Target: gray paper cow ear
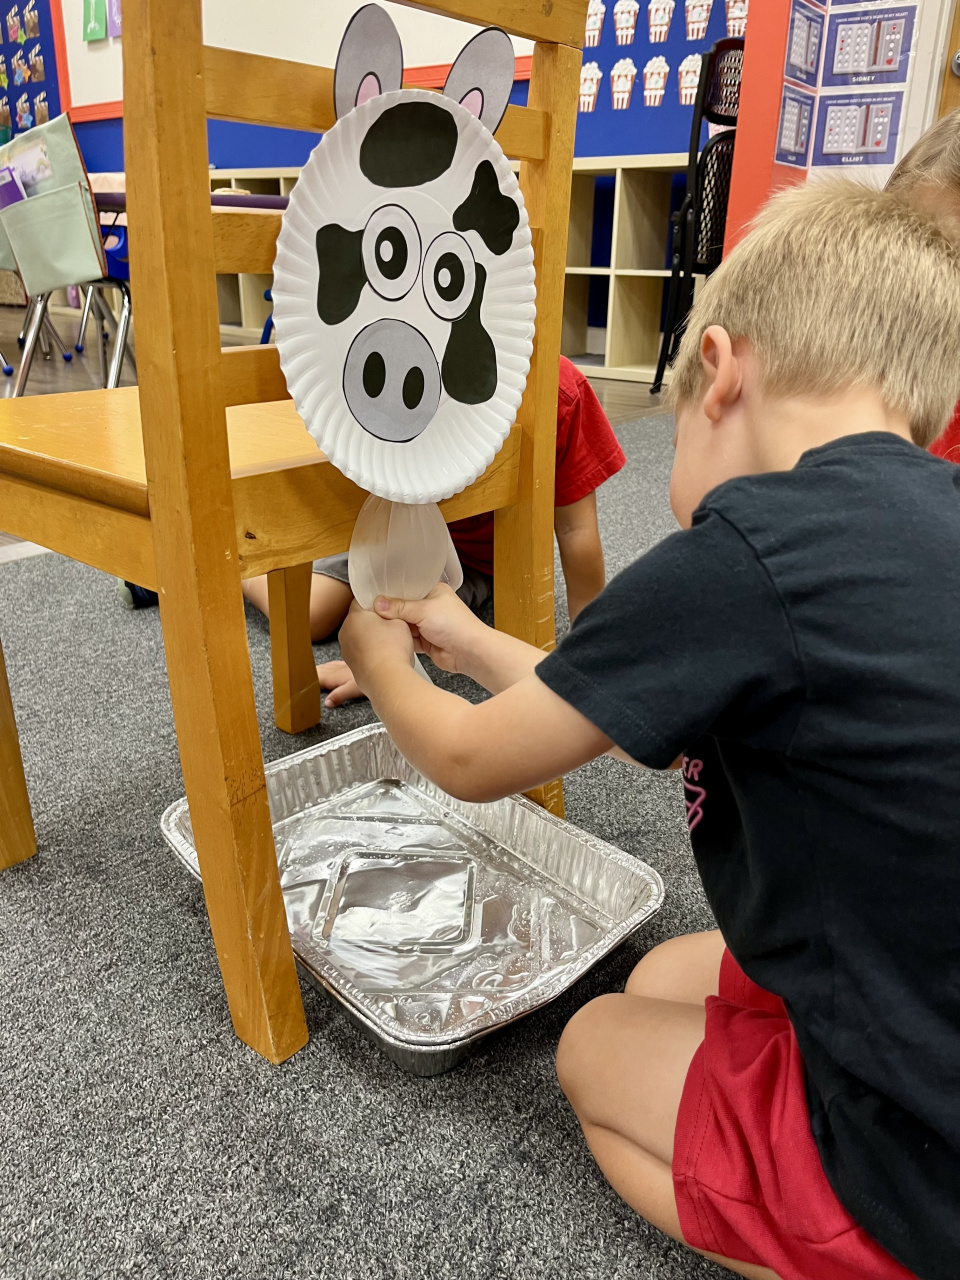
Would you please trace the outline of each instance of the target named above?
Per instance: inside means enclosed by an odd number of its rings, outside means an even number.
[[[442,92],[457,101],[480,120],[492,134],[496,131],[505,113],[514,82],[515,66],[514,50],[510,37],[500,28],[487,28],[476,35],[464,46],[450,70]]]
[[[388,14],[376,4],[368,4],[354,13],[343,35],[337,57],[334,81],[335,116],[340,119],[355,107],[381,94],[402,88],[403,56],[400,38],[395,26]]]

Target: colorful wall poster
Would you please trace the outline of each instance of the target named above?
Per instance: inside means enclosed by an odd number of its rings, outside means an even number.
[[[107,22],[107,35],[112,38],[117,38],[121,36],[122,32],[122,23],[121,0],[107,0],[106,20]]]
[[[845,10],[830,14],[821,84],[825,87],[904,84],[907,80],[917,7],[910,5],[902,8]]]
[[[815,88],[818,82],[826,14],[803,0],[793,0],[790,13],[784,73],[786,78]]]
[[[812,162],[814,166],[870,164],[891,164],[895,162],[903,95],[903,91],[887,94],[841,95],[821,98],[818,107]]]
[[[775,162],[795,167],[806,168],[808,162],[816,101],[815,94],[806,92],[786,83],[783,89],[775,155]]]
[[[15,135],[60,114],[61,108],[49,0],[27,0],[4,9],[0,30],[0,144],[7,142]]]
[[[83,11],[83,28],[82,39],[87,42],[107,39],[107,23],[106,0],[84,0]]]

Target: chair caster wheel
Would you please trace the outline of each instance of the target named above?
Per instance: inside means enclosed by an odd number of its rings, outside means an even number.
[[[62,353],[63,360],[68,363],[72,361],[73,356],[71,352],[66,351]]]
[[[84,348],[83,344],[75,344],[74,349],[77,354],[81,354],[83,352]]]
[[[3,374],[8,377],[13,375],[14,370],[12,365],[3,365],[2,370]]]

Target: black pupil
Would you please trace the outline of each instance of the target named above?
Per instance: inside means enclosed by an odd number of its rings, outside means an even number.
[[[396,280],[401,276],[406,268],[408,256],[406,242],[402,233],[397,227],[386,227],[377,236],[375,251],[377,266],[387,280]],[[385,245],[389,247],[384,255]]]
[[[446,302],[452,302],[458,299],[463,290],[465,281],[465,274],[463,265],[459,257],[453,252],[446,252],[441,255],[437,261],[434,273],[434,283],[439,297]]]
[[[385,363],[382,356],[379,352],[373,351],[367,357],[363,365],[362,379],[364,390],[368,397],[375,399],[382,393],[385,384],[386,376]]]
[[[420,368],[413,366],[406,373],[403,384],[402,393],[403,402],[407,409],[411,411],[419,405],[422,399],[424,391],[424,375]]]

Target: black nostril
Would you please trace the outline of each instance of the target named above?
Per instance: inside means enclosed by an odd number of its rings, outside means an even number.
[[[363,388],[368,397],[377,398],[383,390],[386,379],[386,369],[382,355],[375,351],[369,354],[364,363],[362,376]],[[406,382],[404,388],[404,397],[406,400]],[[422,380],[421,376],[421,395],[422,393]]]
[[[423,397],[425,384],[422,370],[415,366],[410,368],[405,376],[402,389],[402,396],[404,404],[408,410],[414,410],[420,403]]]

